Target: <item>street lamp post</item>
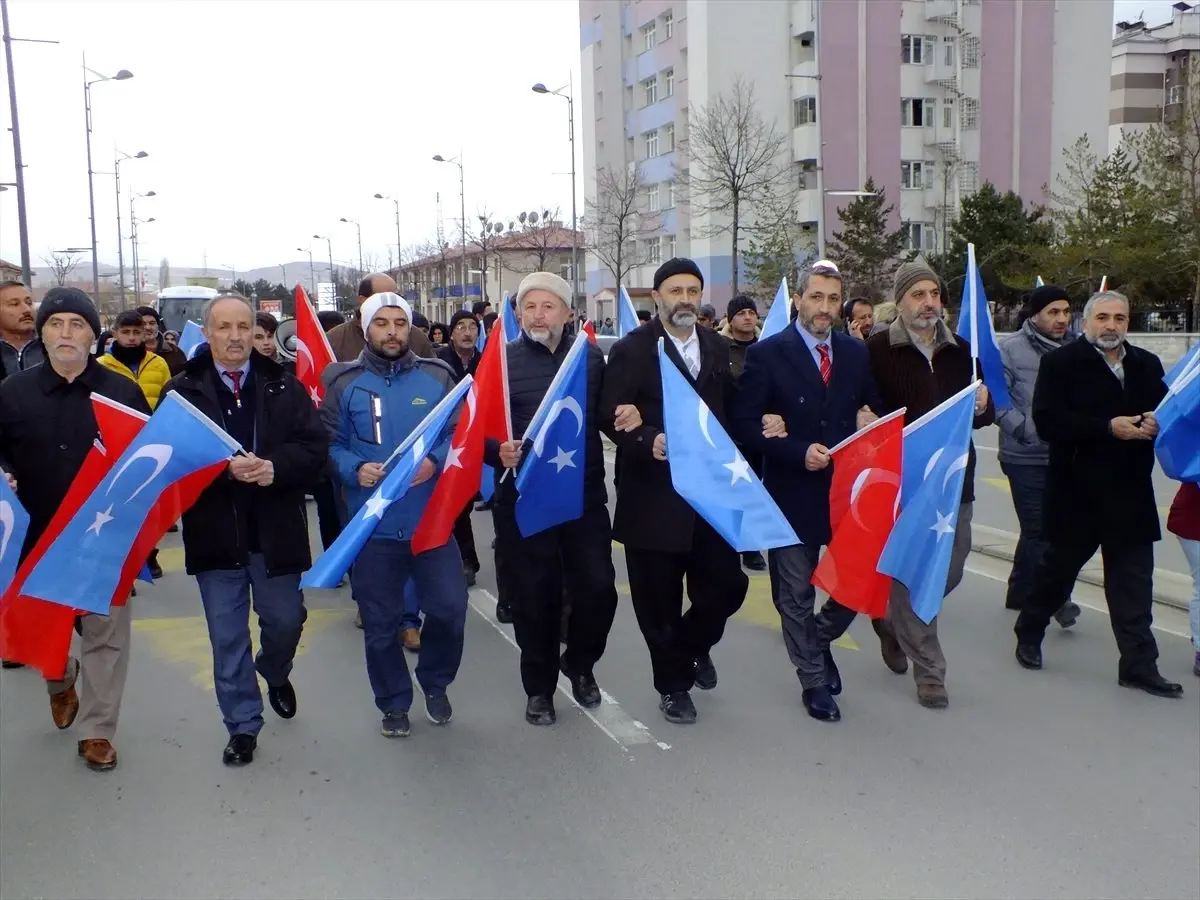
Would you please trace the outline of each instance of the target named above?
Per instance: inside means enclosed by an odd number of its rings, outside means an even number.
[[[578,227],[576,207],[576,154],[574,128],[573,99],[573,73],[567,86],[551,91],[542,83],[533,84],[532,91],[541,94],[551,94],[565,98],[568,104],[569,124],[569,140],[571,152],[572,230],[572,244],[573,308],[577,302],[579,295]]]
[[[361,225],[359,221],[341,217],[340,222],[348,224],[354,224],[357,230],[358,248],[358,264],[360,276],[365,276],[363,261],[361,229]]]
[[[337,301],[337,288],[334,276],[332,246],[330,237],[313,234],[313,240],[325,240],[327,245],[329,268],[329,278],[334,296],[335,305]]]
[[[310,282],[312,295],[315,299],[317,290],[316,285],[315,269],[314,264],[311,244],[307,250],[310,263]],[[297,247],[297,252],[304,252],[305,248]]]
[[[462,160],[462,155],[460,150],[460,156],[448,159],[439,154],[432,156],[433,161],[457,164],[460,174],[460,202],[461,224],[462,281],[462,299],[465,304],[467,297],[466,273],[467,267],[466,255],[467,251],[465,205],[465,178]]]
[[[85,122],[91,235],[91,247],[93,278],[93,301],[99,308],[99,277],[93,179],[91,144],[92,124],[91,101],[91,85],[103,82],[125,80],[133,77],[132,73],[124,69],[120,70],[113,76],[105,76],[86,67],[86,56],[83,62],[84,78]],[[96,76],[94,80],[88,81],[88,74]]]
[[[117,149],[114,161],[114,174],[116,189],[116,203],[120,294],[122,308],[124,308],[126,295],[123,259],[123,244],[120,196],[120,185],[119,166],[122,161],[129,159],[140,159],[145,158],[149,155],[143,150],[132,156]]]
[[[393,202],[395,209],[395,220],[397,244],[397,254],[396,258],[397,270],[399,271],[402,266],[401,252],[400,211],[400,205],[398,199],[377,192],[374,196],[375,199],[385,199]]]
[[[138,221],[135,214],[135,199],[157,196],[155,191],[150,191],[143,194],[135,191],[130,191],[130,211],[132,262],[135,282],[135,306],[140,306],[140,297],[141,279],[139,265],[137,242],[137,232],[136,225]],[[167,286],[160,284],[160,289]],[[150,219],[145,221],[154,221]]]

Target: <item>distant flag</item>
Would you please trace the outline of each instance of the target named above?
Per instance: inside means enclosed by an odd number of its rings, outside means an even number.
[[[1200,342],[1185,353],[1183,357],[1167,372],[1164,378],[1165,383],[1169,387],[1180,378],[1200,365]]]
[[[206,342],[201,326],[192,320],[187,320],[178,341],[179,348],[189,360],[193,358],[199,347]]]
[[[30,573],[21,590],[32,596],[93,613],[107,614],[131,554],[159,498],[173,486],[203,469],[215,477],[224,461],[241,449],[238,443],[174,391],[163,400],[151,418],[74,515]],[[146,557],[135,561],[134,575]],[[171,525],[170,520],[162,525],[162,534]]]
[[[1035,289],[1039,288],[1044,286],[1044,282],[1041,276],[1039,275],[1035,277]]]
[[[26,536],[31,519],[8,482],[7,478],[0,474],[0,593],[7,591],[17,573],[18,561]]]
[[[781,282],[774,299],[762,324],[760,340],[765,339],[775,334],[783,332],[790,324],[790,299],[786,277]]]
[[[923,622],[930,624],[940,611],[946,586],[969,454],[977,381],[904,428],[901,503],[902,510],[880,557],[878,571],[904,584],[909,590],[912,609]]]
[[[475,346],[476,351],[482,353],[487,345],[488,335],[486,328],[485,321],[478,321],[477,337]],[[499,318],[497,318],[496,322],[499,322]]]
[[[1008,392],[1003,363],[981,277],[976,262],[974,244],[968,244],[968,259],[961,306],[956,333],[969,342],[973,363],[978,362],[982,369],[983,380],[997,408],[1010,408],[1012,404]]]
[[[514,340],[520,333],[520,327],[513,300],[507,291],[503,296],[501,314],[500,318],[504,321],[505,334],[508,340]]]
[[[830,502],[832,537],[814,573],[813,583],[844,606],[874,618],[882,618],[887,609],[891,579],[877,571],[880,557],[895,524],[901,484],[905,409],[902,408],[873,422],[830,450],[833,462]]]
[[[319,404],[324,395],[324,387],[321,381],[321,375],[325,367],[337,360],[303,286],[297,285],[295,289],[295,304],[296,326],[295,336],[296,376],[303,385],[315,404]]]
[[[582,516],[588,409],[588,339],[581,332],[574,340],[524,434],[524,439],[533,441],[525,455],[515,481],[518,494],[515,510],[517,524],[522,536],[527,537]]]
[[[581,330],[587,337],[590,343],[594,344],[598,343],[593,323],[589,320],[585,320],[582,326]]]
[[[337,586],[379,524],[388,508],[404,496],[428,453],[441,442],[443,432],[459,403],[470,389],[474,379],[469,374],[444,396],[396,449],[384,464],[387,474],[377,488],[353,516],[335,541],[302,577],[301,586],[307,588],[333,588]]]
[[[1154,413],[1160,429],[1155,441],[1155,451],[1164,473],[1173,479],[1182,482],[1200,482],[1200,362],[1194,359],[1193,364],[1169,385],[1167,394]]]
[[[1107,290],[1107,277],[1105,274],[1102,278],[1098,292],[1103,292]]]
[[[623,285],[620,285],[617,306],[617,316],[618,336],[623,337],[640,326],[640,322],[637,316],[637,312],[628,293]]]
[[[658,352],[662,389],[668,464],[674,489],[735,551],[744,552],[795,545],[801,542],[784,516],[723,428],[711,415],[711,411],[668,355],[660,338]]]

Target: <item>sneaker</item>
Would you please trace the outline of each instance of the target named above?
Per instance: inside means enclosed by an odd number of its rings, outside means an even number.
[[[410,724],[407,712],[390,712],[381,719],[380,734],[388,738],[400,738],[410,736]]]
[[[702,690],[714,690],[718,683],[718,675],[710,655],[706,654],[696,659],[694,663],[694,677],[695,685]]]
[[[364,628],[361,612],[356,612],[354,623],[355,627],[361,630]]]
[[[667,721],[676,724],[691,724],[696,722],[697,712],[689,693],[684,691],[662,695],[659,707]]]
[[[453,712],[450,702],[445,694],[425,694],[425,711],[426,717],[432,724],[440,726],[448,724],[451,720]]]
[[[512,607],[504,603],[498,603],[496,609],[496,618],[499,623],[504,624],[511,624],[513,620]]]
[[[1062,629],[1067,629],[1073,626],[1078,620],[1081,613],[1081,609],[1079,605],[1073,601],[1068,600],[1054,613],[1054,617]]]

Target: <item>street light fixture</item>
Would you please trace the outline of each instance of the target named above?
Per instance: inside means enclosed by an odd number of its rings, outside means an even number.
[[[122,307],[124,307],[125,299],[125,283],[123,259],[123,245],[120,196],[120,184],[119,167],[121,162],[130,159],[142,159],[147,158],[149,154],[143,150],[131,156],[117,149],[114,161],[114,173],[116,193],[116,204],[118,247],[120,297]]]
[[[336,298],[337,289],[334,274],[332,248],[331,239],[327,236],[323,236],[315,234],[312,236],[314,240],[325,240],[327,244],[329,267],[329,281],[333,287],[334,299],[336,303]]]
[[[375,199],[384,199],[393,202],[395,209],[395,219],[397,243],[397,251],[396,262],[398,272],[402,265],[400,237],[400,205],[397,198],[390,196],[377,193],[373,195]]]
[[[135,284],[135,306],[140,306],[140,298],[141,278],[139,262],[136,225],[141,221],[136,218],[135,209],[135,199],[148,198],[157,196],[156,192],[152,190],[144,193],[140,193],[136,191],[130,191],[130,215],[132,262]],[[155,221],[152,217],[143,222]],[[160,285],[161,289],[167,285]]]
[[[311,245],[307,248],[310,264],[310,277],[311,293],[312,297],[316,298],[316,283],[315,270]],[[305,248],[297,247],[297,252],[305,252]]]
[[[572,306],[574,307],[579,295],[578,226],[576,191],[576,154],[574,128],[573,97],[573,74],[567,86],[552,91],[541,83],[534,84],[531,89],[537,94],[561,96],[568,101],[569,139],[571,154],[572,225],[572,279],[573,299]]]
[[[112,76],[106,76],[86,66],[86,55],[83,59],[85,110],[85,122],[91,234],[91,245],[93,277],[93,301],[99,308],[99,275],[97,247],[93,176],[91,145],[92,125],[91,96],[91,85],[104,82],[128,80],[134,76],[129,70],[122,69]],[[94,80],[88,80],[89,75],[95,76]]]
[[[448,159],[439,154],[433,155],[432,160],[437,162],[454,164],[458,166],[460,174],[460,199],[462,268],[463,272],[462,297],[464,304],[467,298],[466,271],[467,263],[466,258],[467,250],[465,204],[465,180],[461,150],[460,156]]]
[[[357,230],[358,246],[358,268],[361,277],[366,275],[363,265],[362,240],[361,235],[361,225],[359,221],[342,217],[339,222],[349,224],[354,224]]]

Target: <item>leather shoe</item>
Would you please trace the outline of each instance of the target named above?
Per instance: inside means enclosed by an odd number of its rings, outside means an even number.
[[[511,624],[513,620],[513,616],[511,606],[505,603],[498,603],[496,609],[496,618],[499,623],[504,624]]]
[[[718,675],[710,655],[706,654],[696,659],[695,663],[694,678],[695,686],[704,691],[714,690],[718,683]]]
[[[904,674],[908,667],[908,660],[898,642],[890,625],[885,619],[876,619],[871,622],[874,629],[880,640],[881,655],[886,666],[895,674]]]
[[[245,734],[236,734],[231,736],[223,752],[223,763],[228,766],[241,766],[251,763],[257,746],[256,736]]]
[[[575,700],[583,707],[589,709],[594,709],[600,706],[602,699],[601,692],[592,673],[572,674],[566,667],[565,658],[560,658],[560,670],[569,680]]]
[[[1183,694],[1183,688],[1181,684],[1167,681],[1156,671],[1147,675],[1138,675],[1132,674],[1119,676],[1119,684],[1122,686],[1140,689],[1155,696],[1167,698],[1180,698]]]
[[[742,563],[743,567],[751,571],[762,572],[767,570],[767,564],[760,552],[756,551],[742,553]]]
[[[79,710],[79,699],[74,684],[64,691],[51,695],[49,701],[53,721],[56,727],[61,730],[69,728],[74,722]]]
[[[290,719],[296,715],[297,709],[297,700],[295,691],[289,680],[280,685],[268,688],[268,699],[272,708],[281,718]]]
[[[24,668],[25,664],[20,662],[5,660],[0,660],[0,667],[7,670]]]
[[[841,694],[843,685],[839,670],[834,659],[831,649],[827,647],[823,652],[824,659],[826,684],[831,695],[836,696]]]
[[[525,714],[525,719],[529,724],[537,726],[549,726],[556,723],[556,714],[551,696],[537,695],[528,698]]]
[[[1040,670],[1043,666],[1043,660],[1040,645],[1034,644],[1019,644],[1016,646],[1015,656],[1019,664],[1024,668],[1030,670]]]
[[[944,685],[936,684],[917,684],[917,698],[920,705],[928,709],[941,710],[946,709],[949,704],[949,697]]]
[[[113,769],[117,764],[117,755],[110,741],[106,739],[90,738],[78,741],[78,755],[83,758],[88,768],[97,771],[105,771]]]
[[[401,642],[405,650],[415,653],[420,651],[421,647],[420,631],[416,628],[405,628],[400,633]]]
[[[834,700],[829,687],[822,686],[805,690],[802,693],[802,701],[810,717],[822,721],[839,721],[841,717],[839,708]]]

